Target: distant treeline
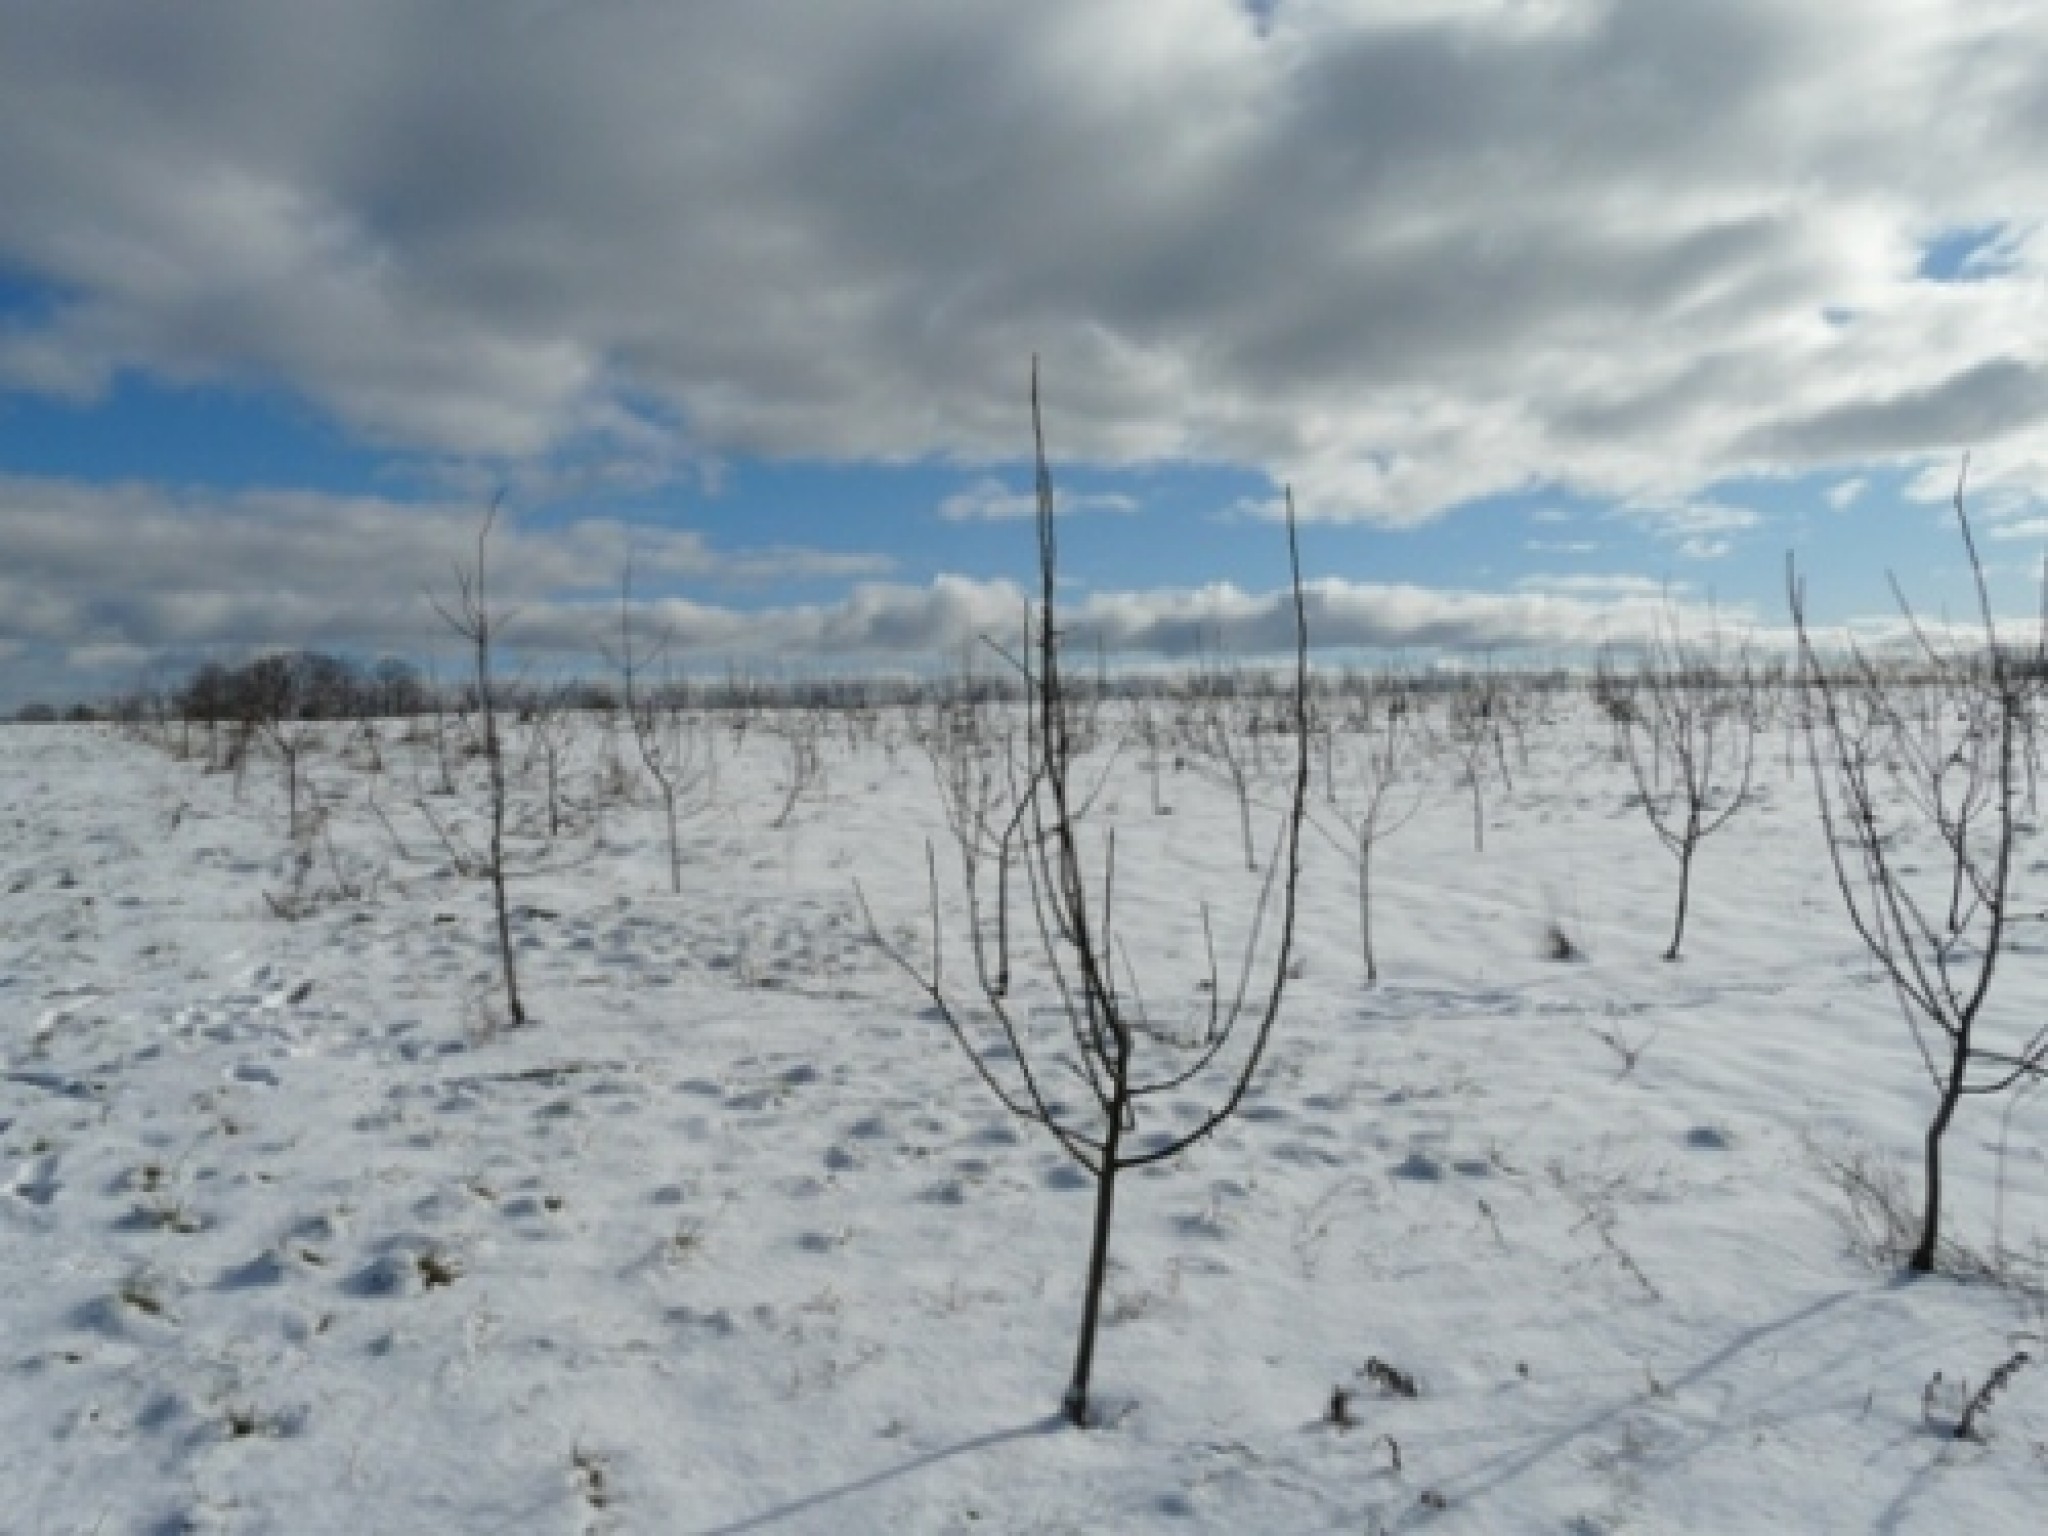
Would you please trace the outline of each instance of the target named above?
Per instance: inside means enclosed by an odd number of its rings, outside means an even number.
[[[23,721],[159,721],[344,720],[409,717],[474,707],[474,683],[441,681],[414,663],[393,657],[365,663],[314,650],[271,653],[241,664],[205,663],[180,684],[135,687],[98,704],[27,705],[16,716]],[[669,680],[653,690],[664,705],[718,711],[843,710],[973,701],[1021,702],[1024,680],[998,661],[979,669],[825,678],[766,677],[734,669],[721,676]],[[1070,694],[1108,699],[1174,696],[1263,697],[1287,694],[1292,684],[1284,670],[1211,659],[1183,668],[1113,669],[1104,665],[1062,679]],[[534,705],[607,712],[620,706],[620,687],[601,676],[543,683],[515,680],[494,684],[494,702],[515,709]],[[1330,693],[1397,690],[1432,693],[1461,691],[1470,675],[1455,669],[1353,668],[1321,671],[1315,689]],[[1490,679],[1538,691],[1581,685],[1584,675],[1559,667],[1539,669],[1489,669]]]
[[[26,703],[15,715],[22,722],[327,720],[409,717],[474,707],[474,684],[446,683],[411,661],[389,657],[368,663],[313,650],[270,653],[238,665],[208,661],[181,683],[135,687],[97,703]],[[662,704],[715,711],[843,710],[968,701],[1021,701],[1024,683],[1016,673],[994,664],[983,670],[820,678],[765,677],[733,668],[721,677],[671,680],[656,689]],[[1310,689],[1321,696],[1397,691],[1425,695],[1457,694],[1473,687],[1547,693],[1590,686],[1597,696],[1614,663],[1609,657],[1597,667],[1415,664],[1411,662],[1319,668]],[[1063,683],[1074,695],[1127,699],[1197,696],[1268,697],[1288,691],[1285,671],[1210,657],[1182,668],[1097,668],[1067,675]],[[607,678],[572,678],[545,684],[515,680],[494,686],[495,701],[515,710],[540,704],[555,708],[608,711],[620,705],[619,686]],[[1753,681],[1768,687],[1787,682],[1787,661],[1773,657],[1753,663]],[[1908,659],[1883,665],[1885,676],[1903,686],[1925,680]],[[2032,648],[2008,660],[2029,674],[2043,669]]]

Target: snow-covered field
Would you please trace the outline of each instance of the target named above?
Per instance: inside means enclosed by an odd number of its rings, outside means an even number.
[[[24,1533],[228,1532],[2040,1531],[2048,1483],[2048,1367],[2018,1371],[1975,1444],[1942,1433],[1973,1387],[2041,1325],[2022,1290],[1943,1277],[1909,1284],[1858,1249],[1814,1146],[1911,1155],[1932,1101],[1898,1012],[1841,914],[1806,782],[1766,746],[1754,805],[1703,850],[1685,961],[1664,965],[1674,878],[1597,715],[1582,702],[1534,732],[1511,794],[1491,789],[1483,854],[1451,765],[1375,866],[1380,985],[1363,984],[1349,866],[1326,840],[1307,839],[1298,961],[1271,1059],[1240,1116],[1183,1158],[1130,1176],[1121,1192],[1092,1430],[1057,1422],[1078,1319],[1092,1189],[1041,1132],[1008,1119],[859,916],[856,876],[888,933],[923,944],[926,836],[957,895],[930,765],[913,746],[826,739],[824,784],[780,828],[782,748],[759,728],[721,765],[717,806],[685,824],[683,893],[670,895],[659,811],[645,798],[572,828],[512,890],[529,1028],[500,1029],[487,886],[457,874],[414,804],[432,774],[389,725],[376,793],[331,742],[307,763],[328,820],[288,922],[293,864],[276,761],[252,762],[244,784],[98,727],[0,730],[0,1530]],[[1227,791],[1169,771],[1159,817],[1136,750],[1115,765],[1097,819],[1118,828],[1118,925],[1156,1010],[1201,1005],[1200,903],[1212,902],[1226,955],[1255,898]],[[1953,1133],[1953,1231],[1974,1248],[2030,1255],[2048,1217],[2041,1100],[1973,1100]],[[2048,1006],[2042,849],[2028,832],[2018,928],[1997,992],[2014,1019]],[[436,814],[476,826],[476,772]],[[1586,951],[1580,964],[1545,956],[1553,921]]]

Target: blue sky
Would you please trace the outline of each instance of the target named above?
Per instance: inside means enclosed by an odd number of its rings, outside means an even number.
[[[1587,0],[1052,0],[1026,17],[992,0],[908,0],[888,6],[480,5],[477,0],[219,0],[172,12],[134,0],[0,1],[0,704],[78,696],[281,645],[427,657],[443,645],[426,602],[498,490],[511,519],[500,566],[536,663],[593,668],[622,565],[695,662],[845,670],[924,663],[1013,618],[1032,575],[1027,369],[1042,355],[1069,602],[1115,649],[1170,652],[1206,623],[1246,650],[1270,636],[1286,559],[1272,508],[1292,483],[1332,648],[1568,654],[1678,618],[1781,631],[1786,554],[1799,558],[1824,623],[1882,626],[1893,570],[1928,613],[1963,612],[1969,594],[1946,500],[1963,457],[2000,608],[2030,618],[2048,518],[2048,336],[2042,318],[2046,24],[2031,6],[1861,0],[1819,18],[1765,2],[1620,8]]]

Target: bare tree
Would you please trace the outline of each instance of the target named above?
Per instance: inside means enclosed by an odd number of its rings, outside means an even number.
[[[437,777],[432,793],[451,798],[457,792],[451,754],[459,754],[461,750],[458,738],[462,733],[462,724],[458,711],[450,711],[449,692],[430,671],[426,687],[432,726],[431,736],[435,751]]]
[[[547,834],[551,839],[560,835],[563,827],[563,778],[578,718],[570,706],[570,688],[559,683],[534,691],[521,713],[527,725],[527,765],[538,763],[542,773],[545,802],[544,809]]]
[[[1512,794],[1513,780],[1507,756],[1506,735],[1513,717],[1506,690],[1490,666],[1483,673],[1464,680],[1451,696],[1447,707],[1446,738],[1462,769],[1462,778],[1472,795],[1474,844],[1476,852],[1484,852],[1485,778],[1490,769],[1498,773],[1505,791]]]
[[[1807,700],[1806,741],[1833,869],[1852,925],[1896,992],[1937,1103],[1923,1138],[1924,1191],[1919,1237],[1906,1263],[1912,1272],[1930,1273],[1937,1265],[1941,1215],[1943,1140],[1965,1097],[1995,1095],[2042,1076],[2048,1059],[2048,1025],[2035,1028],[2015,1046],[1987,1043],[1984,1015],[2007,934],[2016,842],[2017,763],[2029,714],[2028,687],[2048,661],[2048,634],[2027,659],[2009,657],[1999,637],[1959,478],[1953,504],[1975,583],[1983,645],[1976,654],[1933,639],[1898,592],[1925,682],[1918,690],[1887,674],[1865,651],[1851,645],[1837,675],[1819,657],[1807,621],[1803,583],[1788,564],[1788,589],[1801,660],[1799,680]],[[1914,839],[1932,838],[1939,857],[1925,864]]]
[[[642,648],[634,627],[630,563],[622,579],[619,650],[611,659],[621,675],[625,716],[642,762],[654,784],[662,802],[672,894],[681,892],[680,822],[707,806],[715,793],[717,764],[715,737],[689,714],[678,691],[671,685],[650,688],[644,674],[651,658]],[[666,645],[655,648],[656,657]]]
[[[790,826],[801,799],[823,793],[825,785],[823,745],[827,717],[823,711],[815,709],[783,711],[770,730],[782,742],[785,771],[780,809],[770,825],[776,831]]]
[[[933,769],[944,812],[960,858],[971,946],[981,989],[990,996],[1006,996],[1010,983],[1010,880],[1028,804],[1022,790],[1029,772],[1021,772],[1012,731],[999,727],[997,713],[986,696],[972,691],[939,707],[921,739]],[[989,940],[981,908],[984,862],[993,863],[995,875],[994,968],[989,967]]]
[[[287,803],[287,836],[295,841],[300,837],[304,824],[302,817],[303,761],[312,745],[317,728],[301,718],[305,697],[303,679],[290,655],[265,656],[244,669],[242,694],[247,725],[275,748],[284,771]]]
[[[1409,702],[1397,693],[1387,699],[1378,727],[1366,723],[1366,731],[1353,749],[1331,759],[1327,808],[1346,834],[1340,839],[1312,817],[1312,824],[1351,858],[1355,869],[1361,950],[1369,984],[1379,979],[1372,937],[1370,900],[1372,857],[1379,844],[1408,823],[1422,805],[1421,785],[1407,776],[1412,730]]]
[[[1151,809],[1154,815],[1169,815],[1173,809],[1164,802],[1161,784],[1163,763],[1167,748],[1167,735],[1158,710],[1150,699],[1139,699],[1135,705],[1132,717],[1132,733],[1144,749],[1144,762],[1148,777]]]
[[[1754,768],[1757,721],[1752,695],[1755,688],[1745,656],[1724,662],[1717,640],[1690,646],[1678,635],[1674,619],[1670,632],[1656,634],[1631,681],[1610,681],[1610,694],[1626,699],[1628,708],[1612,711],[1643,809],[1660,840],[1680,863],[1674,927],[1664,960],[1678,961],[1685,930],[1694,860],[1703,841],[1726,826],[1747,802]],[[1607,658],[1601,668],[1613,678]]]
[[[1191,681],[1177,719],[1177,731],[1188,761],[1204,776],[1232,790],[1238,810],[1242,845],[1247,871],[1257,871],[1257,852],[1251,814],[1257,742],[1248,711],[1240,708],[1238,679],[1215,666],[1201,668]]]
[[[1061,1003],[1068,1028],[1061,1047],[1033,1039],[1015,1003],[990,989],[982,990],[993,1028],[972,1030],[944,975],[936,857],[927,849],[933,935],[930,970],[922,971],[869,923],[878,941],[926,993],[986,1086],[1011,1113],[1042,1128],[1095,1182],[1094,1218],[1078,1347],[1062,1413],[1073,1424],[1084,1425],[1119,1175],[1167,1160],[1210,1136],[1236,1112],[1259,1071],[1279,1014],[1294,934],[1300,839],[1308,790],[1306,629],[1290,496],[1288,527],[1296,634],[1294,713],[1296,760],[1292,797],[1264,880],[1234,994],[1218,983],[1211,937],[1207,1015],[1192,1034],[1171,1027],[1148,1010],[1116,924],[1116,845],[1113,827],[1102,838],[1100,860],[1086,859],[1071,703],[1062,668],[1062,632],[1057,615],[1055,502],[1046,458],[1034,363],[1032,391],[1041,585],[1031,644],[1018,659],[1027,685],[1026,730],[1029,776],[1021,790],[1030,829],[1023,861],[1041,942],[1037,977]],[[1207,1082],[1219,1096],[1193,1123],[1148,1128],[1148,1112],[1166,1094]],[[1249,999],[1261,929],[1277,883],[1281,893],[1280,928],[1270,981],[1261,1000]],[[1079,1103],[1054,1092],[1070,1080],[1081,1085]],[[1140,1056],[1164,1058],[1156,1072],[1140,1072]],[[1251,1022],[1249,1044],[1239,1041],[1239,1025]],[[1214,934],[1204,909],[1203,931]]]
[[[491,885],[507,1014],[515,1028],[528,1022],[519,992],[507,891],[506,842],[507,788],[504,754],[500,737],[493,670],[494,648],[503,619],[492,607],[488,584],[488,544],[501,504],[494,501],[479,530],[474,565],[455,569],[456,593],[451,604],[433,598],[434,611],[469,648],[482,754],[486,764],[488,789],[488,837],[480,869]]]

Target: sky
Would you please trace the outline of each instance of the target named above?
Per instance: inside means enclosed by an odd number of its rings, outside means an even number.
[[[1013,634],[1034,575],[1028,384],[1037,357],[1060,508],[1060,589],[1070,625],[1130,659],[1254,652],[1284,636],[1284,489],[1293,490],[1316,644],[1333,657],[1579,656],[1665,627],[1783,637],[1788,556],[1823,626],[1881,626],[1897,582],[1926,614],[1968,614],[1973,598],[1951,503],[1968,454],[1967,500],[2001,614],[2033,620],[2048,519],[2048,8],[2019,0],[1032,0],[0,0],[0,707],[86,696],[281,647],[430,660],[455,648],[433,611],[497,498],[490,566],[521,667],[598,671],[629,561],[642,617],[684,666],[812,674],[949,664],[985,634]]]

